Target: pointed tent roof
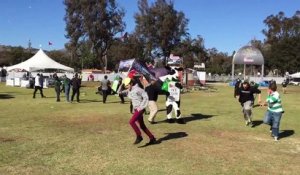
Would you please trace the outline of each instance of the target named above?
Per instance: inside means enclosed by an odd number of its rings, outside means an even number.
[[[64,70],[70,72],[74,72],[74,69],[63,65],[53,60],[45,54],[43,50],[41,48],[36,54],[29,59],[25,61],[15,65],[8,67],[7,66],[7,71],[10,71],[14,69],[22,69],[28,71],[33,71],[43,69],[55,69]]]

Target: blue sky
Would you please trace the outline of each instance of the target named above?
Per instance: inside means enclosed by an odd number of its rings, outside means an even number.
[[[189,32],[194,39],[199,34],[205,39],[205,48],[210,48],[214,47],[220,51],[229,53],[230,54],[234,51],[247,44],[251,39],[255,38],[261,40],[265,39],[261,31],[266,28],[263,21],[267,16],[276,14],[280,11],[283,11],[287,17],[291,17],[298,10],[300,10],[300,0],[174,0],[175,10],[184,12],[189,21]],[[58,49],[62,49],[67,41],[65,37],[65,23],[63,19],[65,14],[65,8],[62,0],[0,0],[0,44],[5,45],[19,46],[27,47],[30,38],[32,46],[38,48],[41,44],[43,49],[47,50]],[[137,0],[117,0],[120,6],[124,8],[126,12],[124,20],[127,26],[126,29],[127,32],[133,32],[135,25],[133,16],[137,11]],[[53,43],[50,47],[48,44],[49,41]]]

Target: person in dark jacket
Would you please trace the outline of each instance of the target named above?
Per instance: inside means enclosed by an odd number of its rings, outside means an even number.
[[[70,100],[69,96],[70,92],[71,80],[65,75],[64,74],[63,83],[63,87],[67,102],[70,102]]]
[[[288,84],[288,82],[285,78],[284,81],[282,83],[282,89],[284,95],[286,92],[286,88]]]
[[[156,122],[154,120],[158,111],[158,108],[156,103],[158,98],[159,90],[157,85],[156,87],[156,81],[152,80],[149,86],[146,87],[145,90],[147,93],[149,100],[148,106],[150,111],[150,114],[148,118],[148,122],[151,124],[155,124]]]
[[[60,98],[61,86],[61,81],[57,75],[54,77],[54,86],[56,94],[56,95],[57,100],[55,101],[60,102]]]
[[[237,95],[241,84],[241,80],[238,78],[235,83],[234,93],[234,97],[235,99]]]
[[[252,109],[254,102],[254,94],[258,94],[258,103],[261,103],[261,91],[257,88],[251,87],[248,81],[244,81],[238,91],[237,97],[238,95],[239,97],[239,101],[243,109],[242,109],[246,125],[247,126],[253,126],[252,121]]]
[[[125,91],[125,86],[122,82],[122,78],[120,76],[117,87],[117,92],[118,94],[119,93],[119,98],[120,98],[121,102],[121,104],[124,104],[125,103],[124,96],[122,93],[120,93],[119,92],[122,92],[124,89]]]
[[[80,95],[80,91],[81,81],[78,77],[78,76],[77,72],[74,77],[75,78],[72,78],[71,82],[72,88],[72,92],[71,101],[72,103],[75,95],[76,93],[76,99],[78,103],[80,102],[79,95]]]

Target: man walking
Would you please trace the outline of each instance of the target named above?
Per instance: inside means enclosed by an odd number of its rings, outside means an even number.
[[[159,89],[157,87],[155,83],[157,82],[153,80],[152,80],[149,86],[146,87],[145,90],[147,93],[149,100],[148,106],[150,111],[150,114],[148,118],[148,122],[151,124],[155,124],[156,122],[154,120],[158,111],[158,108],[156,103],[158,98]]]
[[[42,90],[42,86],[41,82],[43,81],[41,81],[42,77],[41,79],[39,72],[35,78],[34,90],[33,97],[34,98],[35,98],[37,90],[39,90],[42,98],[44,98],[45,97]]]
[[[247,126],[251,125],[249,126],[253,127],[252,120],[252,110],[254,102],[254,94],[258,94],[258,103],[261,103],[261,91],[258,89],[250,86],[249,82],[248,81],[244,81],[241,86],[238,92],[237,96],[239,97],[239,101],[242,107],[242,109],[246,125]]]
[[[72,91],[71,101],[72,103],[75,95],[76,93],[76,99],[78,103],[80,102],[79,98],[80,92],[81,81],[80,80],[78,77],[78,76],[77,72],[72,80],[71,79]]]
[[[109,82],[107,75],[105,75],[103,80],[101,82],[101,87],[103,99],[103,103],[106,103],[108,93],[110,84],[110,80]]]

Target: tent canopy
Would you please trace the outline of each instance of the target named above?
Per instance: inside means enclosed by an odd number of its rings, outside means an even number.
[[[69,72],[74,72],[74,69],[63,65],[53,60],[45,54],[43,50],[41,48],[36,54],[29,59],[25,61],[15,65],[8,67],[7,66],[7,71],[10,71],[16,69],[20,69],[25,70],[30,72],[33,71],[44,69],[54,69],[63,70]]]
[[[289,75],[290,77],[295,78],[300,78],[300,72],[299,72]]]

